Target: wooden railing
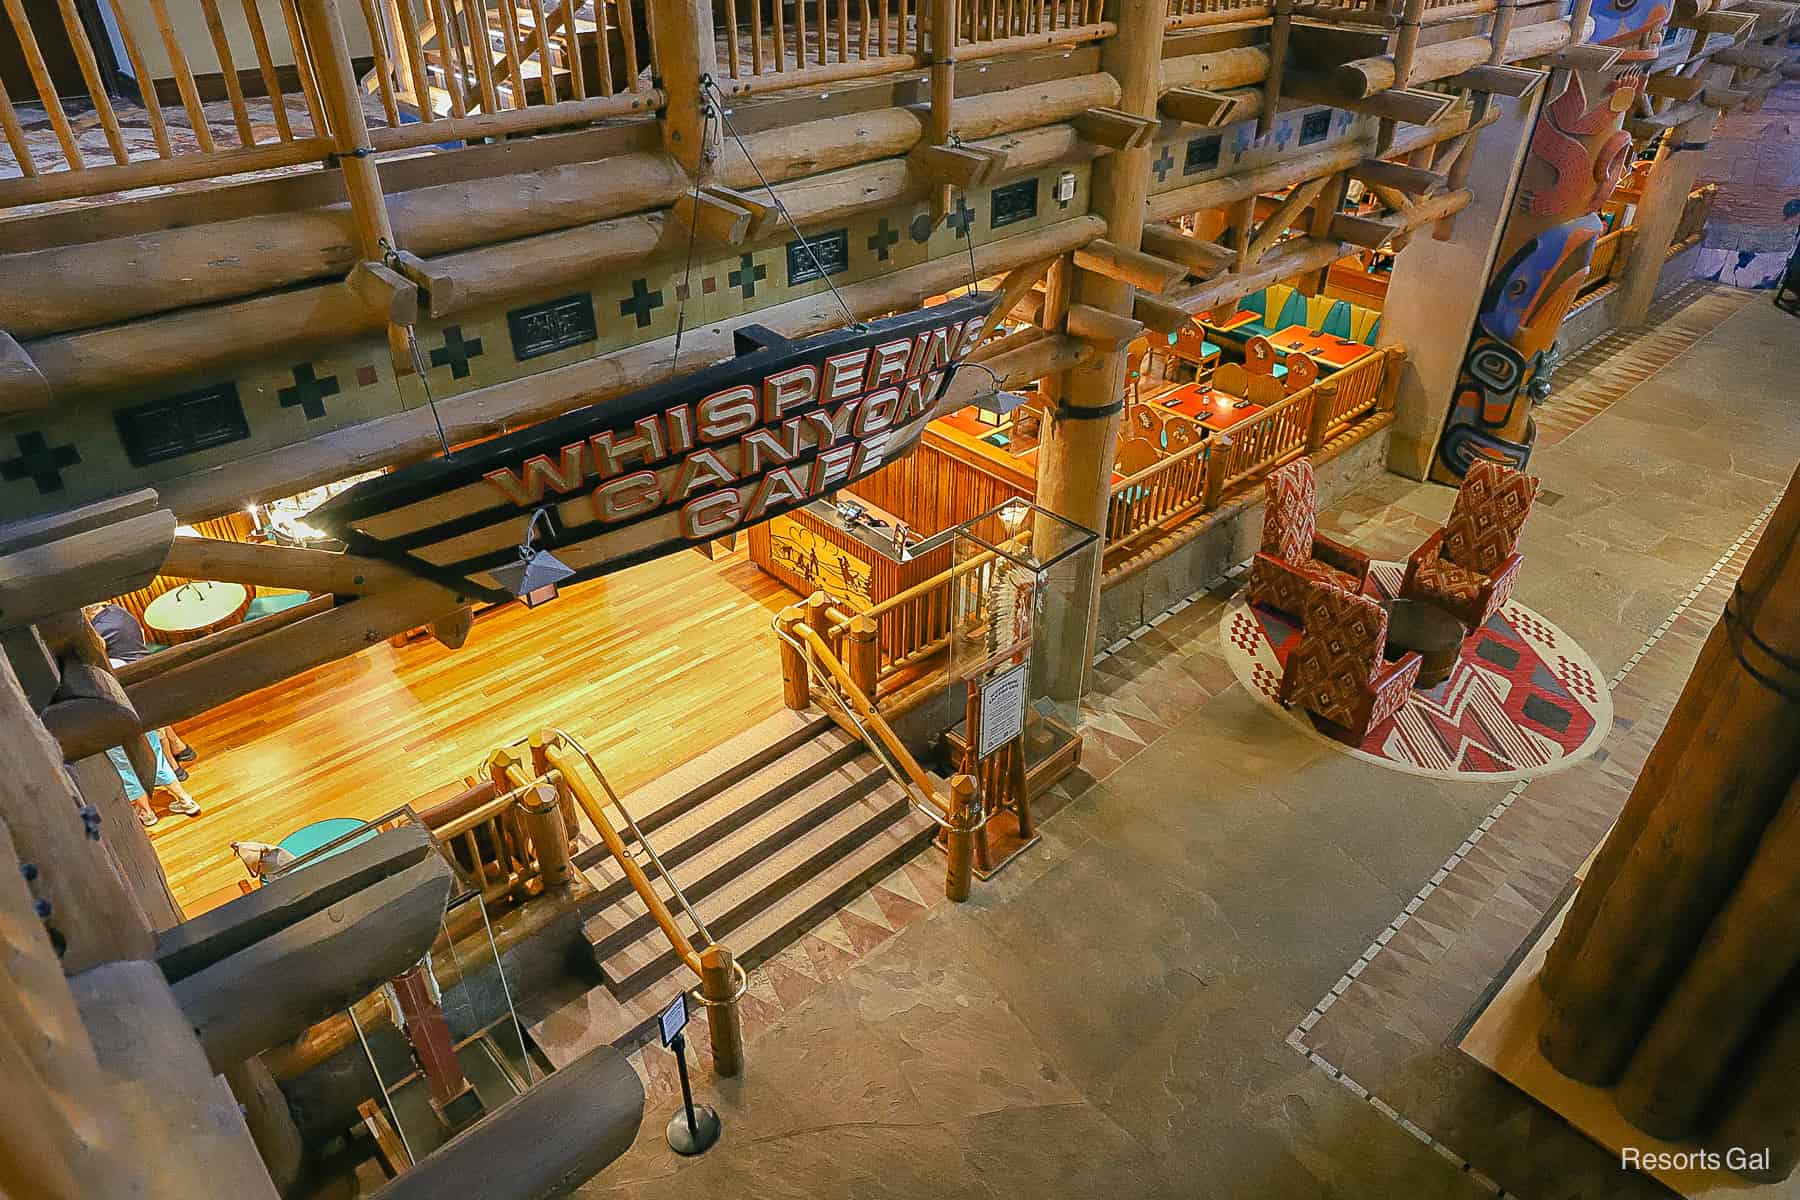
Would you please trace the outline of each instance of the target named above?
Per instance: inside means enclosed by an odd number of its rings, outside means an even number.
[[[744,95],[798,88],[875,75],[920,69],[930,61],[929,11],[926,0],[769,0],[713,0],[715,26],[722,31],[719,60],[727,95]],[[1094,40],[1109,36],[1117,27],[1101,20],[1101,0],[969,0],[961,6],[954,57],[967,61]]]
[[[1593,292],[1613,282],[1623,271],[1636,230],[1635,226],[1623,226],[1598,237],[1596,241],[1587,276],[1579,289],[1583,294]]]
[[[592,19],[578,0],[414,0],[360,0],[361,22],[373,51],[374,65],[362,80],[365,92],[378,98],[385,125],[371,120],[370,141],[378,151],[541,130],[654,109],[659,101],[647,78],[652,68],[647,32],[637,27],[647,17],[628,2],[596,5]]]
[[[1172,30],[1188,29],[1209,25],[1261,19],[1269,15],[1272,6],[1265,0],[1168,0],[1168,28]]]
[[[133,75],[139,82],[150,145],[133,140],[106,88],[88,30],[72,0],[59,0],[61,29],[43,31],[46,43],[67,41],[81,69],[86,101],[104,136],[105,152],[83,146],[60,98],[30,16],[21,0],[6,0],[6,15],[61,153],[34,153],[14,105],[29,100],[9,97],[0,86],[0,125],[19,177],[0,179],[0,206],[97,194],[321,161],[331,150],[313,73],[306,59],[299,0],[281,0],[282,26],[270,29],[256,0],[238,0],[254,46],[255,64],[268,100],[254,105],[245,96],[219,4],[234,0],[199,0],[209,37],[182,43],[171,20],[167,0],[148,0],[156,29],[145,29],[118,0],[104,0]],[[227,88],[232,126],[230,135],[214,134],[196,84],[195,68],[217,71]],[[178,109],[165,110],[158,97],[145,48],[154,36],[166,56],[181,100]],[[276,54],[298,64],[299,97],[285,94]]]
[[[1177,524],[1202,511],[1206,500],[1206,480],[1210,465],[1211,443],[1202,441],[1161,460],[1113,485],[1107,515],[1106,546],[1128,546],[1147,533]]]

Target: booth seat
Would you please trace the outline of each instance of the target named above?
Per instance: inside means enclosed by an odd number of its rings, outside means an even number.
[[[1238,314],[1253,314],[1253,320],[1231,324],[1228,328],[1208,327],[1210,332],[1241,342],[1255,336],[1270,336],[1282,329],[1297,325],[1374,346],[1379,329],[1381,312],[1325,296],[1307,296],[1290,285],[1276,284],[1249,294],[1238,302]]]

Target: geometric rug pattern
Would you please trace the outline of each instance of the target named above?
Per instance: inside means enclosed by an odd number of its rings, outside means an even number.
[[[1301,629],[1296,617],[1241,600],[1227,608],[1219,627],[1226,657],[1244,687],[1294,723],[1352,755],[1408,774],[1489,782],[1529,778],[1565,768],[1596,750],[1613,723],[1611,700],[1599,667],[1571,637],[1535,612],[1511,600],[1464,642],[1448,677],[1433,687],[1413,690],[1393,715],[1373,725],[1363,741],[1352,747],[1324,732],[1304,709],[1282,707],[1277,696],[1287,656],[1300,643]],[[1378,561],[1372,566],[1369,590],[1385,600],[1398,592],[1403,565]]]

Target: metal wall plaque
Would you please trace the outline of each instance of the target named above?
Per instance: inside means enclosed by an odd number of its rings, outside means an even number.
[[[228,383],[117,410],[114,417],[129,459],[134,466],[143,467],[249,437],[248,425],[235,383]]]
[[[795,286],[847,270],[849,265],[849,241],[847,228],[809,236],[804,242],[797,239],[786,246],[789,286]]]
[[[997,228],[1030,219],[1038,215],[1039,181],[1035,176],[994,188],[991,194],[990,228]]]
[[[507,318],[515,359],[522,361],[598,339],[591,294],[584,292],[508,311]]]

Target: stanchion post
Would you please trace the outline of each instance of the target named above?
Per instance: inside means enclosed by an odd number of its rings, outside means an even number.
[[[560,804],[560,777],[553,775],[542,780],[522,794],[518,802],[539,868],[539,873],[545,891],[566,887],[572,875],[568,835]]]
[[[873,618],[858,613],[849,621],[844,643],[846,667],[854,684],[872,703],[875,699],[878,682],[878,624]]]
[[[792,710],[804,710],[810,703],[810,680],[806,653],[789,639],[798,640],[797,630],[804,618],[803,610],[796,604],[783,609],[778,616],[778,626],[784,636],[779,641],[783,686],[784,703]]]
[[[741,1071],[743,1056],[743,1037],[736,991],[736,976],[732,952],[726,947],[715,944],[701,952],[700,993],[706,1004],[709,1033],[715,1073],[723,1077],[734,1077]]]
[[[951,826],[947,832],[947,850],[946,897],[954,902],[962,902],[969,897],[971,889],[975,830],[979,817],[976,807],[975,781],[965,773],[952,777],[949,785],[951,800]]]

